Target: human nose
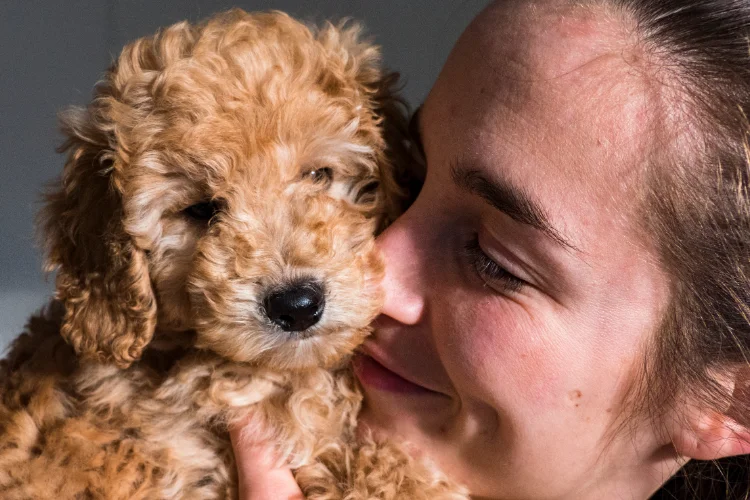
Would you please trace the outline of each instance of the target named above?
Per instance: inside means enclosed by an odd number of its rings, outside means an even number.
[[[380,235],[376,241],[384,257],[386,270],[383,285],[385,293],[385,303],[381,313],[403,324],[412,325],[419,323],[425,308],[424,282],[422,277],[421,254],[418,235],[407,212]]]

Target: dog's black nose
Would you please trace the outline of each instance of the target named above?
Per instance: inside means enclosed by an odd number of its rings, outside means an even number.
[[[266,314],[271,321],[285,331],[292,332],[304,331],[318,322],[324,309],[325,303],[322,287],[314,282],[302,282],[272,293],[266,297],[264,304]]]

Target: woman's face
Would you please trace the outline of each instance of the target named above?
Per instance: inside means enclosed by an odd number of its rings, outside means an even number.
[[[380,245],[387,261],[386,306],[356,366],[367,396],[363,419],[372,427],[400,436],[437,461],[478,496],[518,498],[608,498],[605,492],[617,482],[631,481],[633,498],[644,497],[673,471],[674,463],[658,453],[662,443],[647,426],[619,428],[627,397],[644,359],[643,347],[655,330],[668,297],[667,280],[655,263],[654,250],[637,229],[637,181],[651,149],[647,140],[655,98],[619,23],[599,13],[538,7],[500,7],[484,12],[460,40],[423,107],[419,121],[427,165],[426,184],[413,206],[380,237]]]

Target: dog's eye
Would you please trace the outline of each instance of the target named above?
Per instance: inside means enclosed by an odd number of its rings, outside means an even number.
[[[362,186],[357,192],[354,198],[354,202],[358,204],[373,203],[377,198],[377,192],[380,187],[380,183],[377,181],[370,181]]]
[[[314,182],[318,184],[326,184],[330,183],[333,179],[333,171],[329,166],[320,168],[308,171],[305,175],[305,177],[310,179]]]
[[[200,221],[208,222],[211,218],[215,216],[219,209],[218,203],[214,201],[205,201],[190,206],[185,209],[184,213],[193,219]]]

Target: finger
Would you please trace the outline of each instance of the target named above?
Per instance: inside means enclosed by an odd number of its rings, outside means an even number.
[[[291,469],[277,466],[275,451],[272,446],[264,443],[249,442],[241,438],[241,429],[231,429],[230,435],[234,451],[238,471],[240,500],[304,500],[304,497],[292,474]]]

